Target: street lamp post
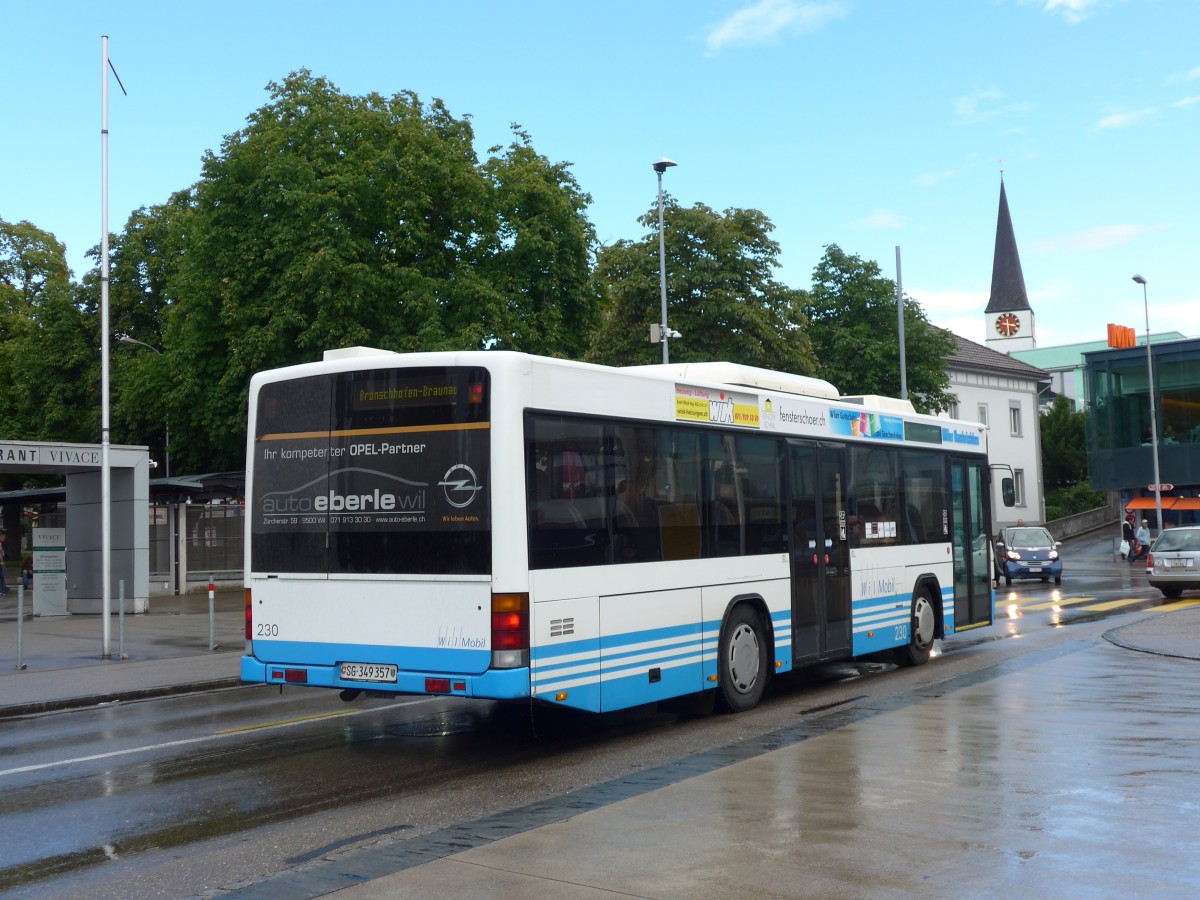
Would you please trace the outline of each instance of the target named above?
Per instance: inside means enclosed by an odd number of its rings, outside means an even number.
[[[127,334],[121,333],[116,335],[118,341],[122,343],[136,345],[144,347],[152,351],[161,356],[161,350],[154,346],[134,338]],[[165,436],[164,459],[165,465],[165,477],[170,479],[170,463],[169,448],[170,444],[169,429],[169,421],[164,420]]]
[[[1157,430],[1155,395],[1148,311],[1147,283],[1145,278],[1139,274],[1135,274],[1132,280],[1141,285],[1143,289],[1146,335],[1146,347],[1148,375],[1153,464],[1154,489],[1156,509],[1156,523],[1160,533],[1163,527],[1161,493],[1161,482],[1159,460],[1159,446]]]
[[[662,177],[665,169],[678,165],[673,161],[664,157],[652,164],[657,174],[658,189],[659,239],[661,308],[660,339],[662,344],[662,361],[664,365],[669,363],[669,342],[670,332],[668,328],[666,283],[663,199]]]

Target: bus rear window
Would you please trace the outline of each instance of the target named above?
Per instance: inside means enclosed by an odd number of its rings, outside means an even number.
[[[344,574],[486,574],[490,572],[489,459],[489,383],[486,370],[476,367],[379,369],[269,383],[259,391],[252,475],[252,566],[255,571]]]

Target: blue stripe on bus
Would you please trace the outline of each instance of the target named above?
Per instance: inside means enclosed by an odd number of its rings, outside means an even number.
[[[607,651],[612,648],[617,648],[634,643],[639,643],[673,638],[694,639],[700,636],[704,629],[704,625],[690,624],[672,626],[666,626],[642,631],[622,633],[600,638],[601,647]]]

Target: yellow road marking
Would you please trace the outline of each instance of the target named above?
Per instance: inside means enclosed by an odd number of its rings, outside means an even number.
[[[1086,607],[1089,610],[1105,611],[1146,602],[1149,598],[1127,598],[1124,599],[1105,602]]]
[[[1158,610],[1169,611],[1192,607],[1200,605],[1200,599],[1183,599],[1181,600],[1171,601],[1158,606]]]
[[[346,715],[357,710],[353,709],[346,709],[288,719],[237,727],[213,732],[217,734],[228,734],[281,726],[330,717]]]
[[[997,608],[1006,610],[1015,606],[1022,612],[1028,612],[1070,608],[1091,611],[1109,611],[1148,602],[1153,602],[1154,598],[1126,598],[1096,603],[1094,597],[1072,597],[1054,601],[1033,602],[997,599]],[[1192,607],[1200,605],[1200,599],[1185,599],[1162,603],[1152,607],[1152,611],[1168,611]]]
[[[1067,598],[1055,601],[1023,604],[1011,600],[1007,605],[1016,605],[1023,611],[1036,611],[1066,607],[1068,606],[1073,607],[1083,604],[1092,602],[1096,598],[1088,597],[1077,597],[1073,598]]]

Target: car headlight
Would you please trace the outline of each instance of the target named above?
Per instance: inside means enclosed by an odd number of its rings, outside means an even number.
[[[1021,559],[1020,555],[1017,551],[1013,550],[1008,550],[1006,554],[1007,558],[1011,560],[1019,560]]]
[[[1059,555],[1057,551],[1052,550],[1049,554],[1049,560],[1057,560]]]

